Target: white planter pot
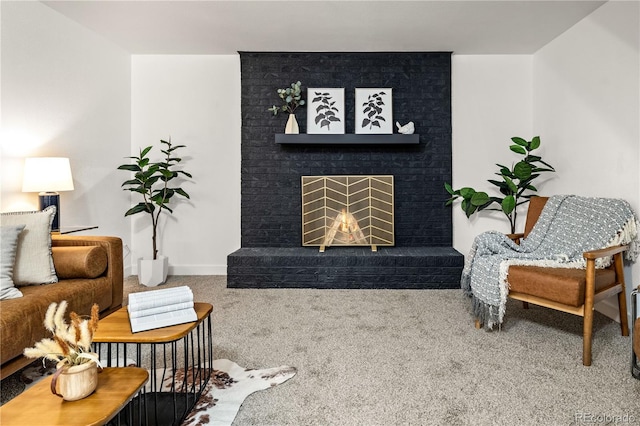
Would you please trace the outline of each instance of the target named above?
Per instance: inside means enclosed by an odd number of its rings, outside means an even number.
[[[138,259],[138,278],[140,283],[149,287],[154,287],[165,282],[168,274],[168,258],[158,254],[157,259],[144,259],[142,258]]]

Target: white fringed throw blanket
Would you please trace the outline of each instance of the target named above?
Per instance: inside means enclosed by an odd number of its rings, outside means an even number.
[[[491,231],[480,234],[474,241],[469,255],[466,259],[461,280],[461,286],[465,294],[471,296],[474,315],[489,328],[502,323],[509,288],[508,281],[508,269],[510,265],[531,265],[552,267],[583,268],[587,265],[582,252],[628,243],[630,247],[624,256],[631,261],[637,259],[639,248],[637,237],[638,222],[634,212],[626,201],[618,199],[596,198],[563,195],[550,197],[530,234],[518,245],[503,234],[495,231]],[[595,266],[601,268],[611,264],[611,258],[598,260]]]

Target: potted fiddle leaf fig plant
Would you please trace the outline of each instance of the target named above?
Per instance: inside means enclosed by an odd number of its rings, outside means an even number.
[[[488,180],[488,182],[496,186],[502,196],[490,196],[485,192],[481,192],[469,187],[454,190],[449,183],[445,183],[445,188],[451,196],[446,202],[447,206],[452,205],[456,200],[461,199],[461,207],[468,218],[475,213],[485,209],[502,212],[510,222],[511,234],[515,233],[517,214],[517,207],[529,201],[529,199],[538,189],[531,183],[544,172],[555,172],[554,168],[540,157],[530,153],[540,147],[540,137],[536,136],[530,141],[517,137],[510,138],[513,144],[509,147],[511,151],[523,157],[510,168],[500,164],[496,164],[500,170],[495,174],[500,176],[500,180]],[[496,203],[498,207],[489,208]]]
[[[173,145],[171,140],[167,141],[161,140],[161,151],[164,156],[162,160],[153,162],[148,156],[153,147],[152,145],[140,150],[139,156],[127,157],[133,160],[133,164],[122,164],[118,169],[135,173],[133,179],[126,180],[121,186],[125,190],[140,194],[143,200],[125,212],[125,217],[141,213],[148,214],[151,220],[152,230],[152,259],[138,259],[138,274],[140,283],[149,286],[155,286],[165,282],[168,272],[168,258],[158,254],[158,227],[160,216],[162,212],[174,213],[169,206],[176,196],[190,199],[189,194],[179,186],[175,186],[178,178],[192,178],[191,174],[176,167],[183,160],[176,156],[176,151],[187,146],[183,145]]]

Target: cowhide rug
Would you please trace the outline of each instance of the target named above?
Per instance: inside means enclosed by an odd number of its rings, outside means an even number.
[[[191,426],[212,425],[216,426],[231,425],[246,397],[257,391],[267,389],[282,383],[295,376],[297,371],[295,367],[283,366],[258,370],[252,369],[246,369],[227,359],[220,359],[213,362],[213,371],[209,381],[201,397],[184,421],[182,426]],[[21,381],[29,387],[52,373],[53,369],[36,366],[25,369],[22,373]],[[172,377],[164,377],[166,386],[170,386]],[[179,375],[184,375],[184,371],[178,370],[176,379],[180,379]],[[126,365],[134,365],[133,361],[127,360]]]
[[[213,362],[213,372],[203,394],[185,420],[183,426],[215,425],[216,426],[231,425],[246,397],[257,391],[267,389],[282,383],[293,377],[297,371],[294,367],[284,366],[257,370],[251,369],[246,369],[227,359],[220,359]]]

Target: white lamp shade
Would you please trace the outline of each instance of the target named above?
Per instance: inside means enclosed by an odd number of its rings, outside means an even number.
[[[22,192],[46,192],[69,191],[74,189],[69,159],[58,157],[37,157],[33,158],[26,158],[25,160]]]

